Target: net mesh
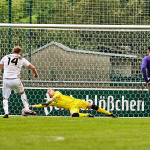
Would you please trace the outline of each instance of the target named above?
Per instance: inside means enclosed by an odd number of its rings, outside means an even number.
[[[80,29],[76,30],[72,29],[21,29],[11,28],[11,47],[18,45],[22,47],[23,51],[23,56],[29,60],[37,69],[39,75],[39,79],[34,79],[31,74],[26,68],[22,73],[22,79],[26,81],[31,79],[35,86],[76,87],[91,87],[96,88],[107,87],[111,87],[115,84],[112,82],[126,82],[121,85],[117,83],[115,86],[116,88],[120,87],[128,86],[131,88],[136,88],[138,83],[143,81],[141,70],[141,63],[142,59],[146,54],[146,50],[149,44],[149,30],[145,31],[129,30],[111,30],[95,29],[91,30],[87,29]],[[9,28],[0,28],[1,36],[1,41],[0,45],[1,49],[1,57],[9,53],[8,44],[10,40]]]
[[[10,38],[11,40],[12,47],[18,45],[23,48],[23,56],[30,61],[37,69],[39,75],[39,79],[34,79],[31,72],[27,68],[23,68],[21,74],[23,83],[26,88],[26,93],[30,104],[38,104],[46,101],[45,96],[47,88],[51,87],[55,88],[66,95],[71,95],[78,99],[82,99],[99,106],[114,113],[119,117],[149,117],[149,96],[146,87],[143,83],[143,79],[141,71],[141,63],[142,59],[146,54],[146,50],[149,43],[149,29],[128,29],[124,30],[120,29],[82,29],[78,28],[74,29],[62,28],[48,28],[38,29],[34,28],[30,29],[15,28],[11,28],[11,37],[10,36],[10,28],[6,28],[2,27],[0,30],[1,34],[1,57],[10,53],[10,49],[8,49],[8,45]],[[15,115],[20,113],[23,106],[20,102],[20,95],[12,93],[9,104],[10,114]],[[69,111],[53,107],[54,108],[36,109],[38,115],[46,115],[61,116],[69,116]],[[91,110],[82,110],[79,112],[87,112],[97,116],[106,116],[104,115]],[[0,107],[1,113],[3,114],[2,104]]]

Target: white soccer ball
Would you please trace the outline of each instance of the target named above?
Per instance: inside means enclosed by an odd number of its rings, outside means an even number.
[[[28,114],[26,114],[26,111],[24,107],[21,111],[21,114],[24,116],[28,116]]]

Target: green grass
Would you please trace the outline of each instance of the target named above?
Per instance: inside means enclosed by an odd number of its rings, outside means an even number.
[[[119,118],[115,119],[111,118],[82,118],[60,117],[17,117],[11,116],[7,119],[0,118],[0,150],[45,150],[49,149],[54,150],[100,150],[137,150],[149,150],[150,146],[150,119],[146,118]],[[64,140],[59,140],[55,138],[63,136]]]

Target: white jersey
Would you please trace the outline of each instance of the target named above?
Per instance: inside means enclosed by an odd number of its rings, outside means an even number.
[[[5,56],[1,59],[0,64],[3,64],[4,66],[4,70],[3,79],[19,78],[20,78],[20,74],[22,66],[29,66],[31,63],[24,58],[19,58],[20,55],[14,54],[10,54]]]

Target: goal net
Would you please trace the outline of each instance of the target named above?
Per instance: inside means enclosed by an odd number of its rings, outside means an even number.
[[[22,68],[21,78],[23,83],[26,88],[26,93],[30,104],[45,102],[46,88],[51,87],[57,89],[64,94],[73,96],[77,98],[82,99],[95,104],[109,111],[111,111],[119,117],[149,117],[149,96],[142,76],[141,69],[142,58],[146,56],[147,48],[149,44],[149,38],[150,26],[130,25],[76,25],[54,24],[0,24],[0,42],[1,58],[5,55],[11,53],[14,46],[21,46],[23,50],[22,55],[32,63],[36,68],[39,75],[39,79],[34,79],[30,70],[27,68]],[[18,115],[23,106],[20,99],[19,95],[12,93],[9,102],[9,106],[10,114],[14,115]],[[45,111],[51,112],[47,115],[61,115],[65,116],[70,114],[67,110],[62,110],[55,108],[49,108]],[[83,112],[89,112],[97,116],[104,116],[103,114],[97,113],[94,111],[86,110],[88,111],[80,110]],[[44,109],[37,109],[38,115],[45,115]],[[3,109],[1,104],[0,108],[1,116],[3,113]]]

